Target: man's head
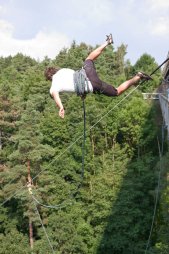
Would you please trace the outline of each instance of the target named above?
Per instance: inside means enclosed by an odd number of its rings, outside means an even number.
[[[44,74],[46,78],[46,80],[48,80],[52,81],[52,76],[60,69],[58,68],[53,67],[49,67],[45,70]]]

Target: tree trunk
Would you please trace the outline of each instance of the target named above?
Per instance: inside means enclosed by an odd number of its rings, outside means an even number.
[[[29,205],[29,240],[31,249],[33,249],[33,243],[34,245],[33,238],[33,226],[31,216],[31,209]],[[28,160],[27,163],[28,179],[28,185],[29,191],[31,191],[32,181],[30,171],[30,160]]]
[[[31,218],[29,216],[29,234],[30,246],[32,250],[33,248],[33,243],[34,245],[33,238],[33,227]]]
[[[0,151],[2,148],[2,133],[0,129]]]

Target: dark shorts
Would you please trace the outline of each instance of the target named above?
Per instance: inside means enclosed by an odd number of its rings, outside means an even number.
[[[83,68],[84,68],[87,76],[91,83],[93,87],[93,93],[97,93],[106,95],[107,96],[117,96],[117,89],[115,88],[111,85],[106,83],[99,79],[98,75],[95,68],[94,64],[92,60],[88,59],[89,60],[85,60]]]

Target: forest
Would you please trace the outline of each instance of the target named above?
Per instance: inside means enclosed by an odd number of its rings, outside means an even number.
[[[61,119],[58,115],[58,109],[49,94],[50,82],[45,80],[44,73],[45,69],[50,66],[68,67],[77,70],[81,68],[86,57],[94,48],[84,43],[77,45],[74,40],[70,48],[63,48],[53,60],[46,57],[41,62],[19,53],[14,56],[0,57],[0,186],[0,254],[125,254],[169,254],[169,195],[168,146],[166,134],[162,135],[162,127],[163,123],[158,100],[144,100],[142,93],[151,93],[157,90],[162,80],[162,71],[158,70],[153,76],[153,81],[143,82],[137,89],[133,87],[118,97],[109,97],[99,94],[88,94],[85,100],[86,118],[86,136],[84,160],[84,173],[82,166],[84,124],[82,99],[75,94],[66,93],[61,95],[62,100],[65,107],[65,118]],[[95,63],[100,78],[116,86],[133,76],[139,70],[150,74],[158,65],[153,57],[146,53],[141,56],[133,66],[127,59],[127,46],[123,44],[116,49],[112,46],[108,47]]]

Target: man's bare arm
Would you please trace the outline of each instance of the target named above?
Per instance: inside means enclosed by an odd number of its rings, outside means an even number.
[[[64,108],[61,100],[58,92],[54,91],[52,94],[53,97],[55,101],[57,106],[58,106],[59,110],[59,116],[62,118],[64,118]]]

